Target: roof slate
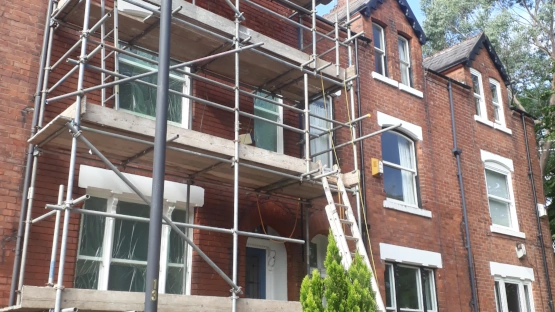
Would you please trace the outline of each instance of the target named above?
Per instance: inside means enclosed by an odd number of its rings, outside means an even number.
[[[488,38],[484,33],[480,33],[480,34],[439,52],[423,60],[423,65],[425,69],[429,69],[438,72],[443,72],[457,65],[462,64],[470,67],[472,62],[480,51],[480,49],[485,48],[507,86],[511,82],[506,71],[495,51]]]

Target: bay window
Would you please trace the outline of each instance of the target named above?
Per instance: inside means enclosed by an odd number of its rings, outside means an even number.
[[[495,293],[496,309],[497,312],[534,312],[531,284],[529,281],[524,281],[517,279],[496,277],[494,289]]]
[[[403,265],[395,263],[393,264],[387,263],[384,278],[386,293],[386,310],[391,312],[396,311],[437,311],[437,305],[435,283],[434,271],[428,268]]]
[[[75,288],[140,292],[145,291],[145,278],[147,262],[148,237],[149,223],[116,218],[84,214],[81,219],[80,233],[75,278]],[[160,282],[159,289],[160,293],[184,294],[190,291],[186,286],[190,281],[191,248],[167,225],[163,225],[160,264]],[[136,202],[120,200],[116,194],[108,198],[92,197],[86,201],[84,209],[134,217],[149,218],[150,212],[150,206]],[[166,203],[163,212],[174,221],[183,223],[192,222],[193,214],[186,221],[186,211],[181,208],[177,208],[171,203]],[[188,235],[192,238],[192,230],[188,230]]]

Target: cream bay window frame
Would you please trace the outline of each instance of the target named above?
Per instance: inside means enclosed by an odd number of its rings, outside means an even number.
[[[476,116],[481,119],[487,120],[487,111],[485,103],[484,94],[484,90],[482,80],[482,76],[480,72],[470,67],[470,71],[473,85],[473,92],[476,111]],[[475,76],[476,82],[474,79]]]
[[[109,290],[108,288],[111,264],[138,265],[144,265],[146,268],[146,261],[115,258],[112,254],[114,239],[116,218],[106,217],[104,226],[101,255],[94,256],[80,255],[82,240],[84,218],[81,218],[77,253],[77,260],[93,261],[100,262],[98,272],[97,290]],[[169,267],[185,267],[182,289],[184,289],[186,295],[190,295],[192,256],[192,247],[187,244],[187,250],[183,249],[186,257],[183,264],[171,263],[168,262],[169,252],[169,242],[171,229],[169,225],[164,224],[162,227],[162,236],[160,258],[159,293],[166,293],[167,272]],[[117,207],[119,202],[144,205],[144,202],[132,196],[115,193],[105,190],[91,189],[93,190],[87,190],[87,194],[98,198],[107,200],[106,208],[105,212],[112,214],[117,214]],[[176,203],[164,201],[163,213],[171,218],[174,210],[187,210],[184,206],[176,207]],[[194,223],[194,206],[189,207],[189,216],[188,223]],[[183,231],[192,239],[194,234],[192,229],[187,229]]]
[[[435,272],[431,269],[423,267],[405,265],[394,263],[386,263],[385,277],[384,281],[390,284],[386,286],[386,312],[406,311],[407,312],[437,312],[438,310],[435,280]],[[416,282],[417,308],[398,307],[399,291],[395,271],[397,268],[404,268],[414,270],[416,271]],[[423,275],[426,275],[426,281],[423,280]],[[426,290],[430,290],[427,294]],[[425,286],[428,289],[424,289]]]
[[[507,284],[516,285],[518,290],[518,301],[520,308],[520,312],[531,312],[535,311],[533,297],[532,284],[530,281],[513,278],[505,278],[496,276],[494,280],[495,280],[494,290],[496,307],[496,312],[512,312],[509,310],[507,292],[506,288]]]
[[[512,181],[512,176],[511,172],[508,168],[501,165],[497,163],[490,161],[485,161],[485,167],[486,187],[489,188],[487,178],[489,172],[495,174],[495,173],[503,175],[505,178],[507,190],[507,198],[505,198],[492,194],[488,191],[487,195],[488,197],[488,206],[490,210],[490,215],[492,208],[490,202],[492,201],[500,203],[506,204],[509,210],[509,227],[499,224],[492,223],[492,227],[502,229],[518,232],[519,230],[518,220],[516,210]]]

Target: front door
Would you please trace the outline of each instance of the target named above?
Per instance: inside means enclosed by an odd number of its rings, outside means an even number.
[[[246,298],[262,299],[266,299],[266,250],[264,249],[246,247]]]

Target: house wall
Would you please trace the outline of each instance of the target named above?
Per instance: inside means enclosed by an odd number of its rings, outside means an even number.
[[[384,26],[390,79],[400,81],[397,41],[399,33],[409,39],[415,89],[424,93],[422,98],[406,92],[372,77],[374,66],[374,45],[359,45],[361,111],[372,115],[361,124],[363,134],[381,129],[376,120],[378,111],[422,127],[423,139],[416,144],[421,207],[432,212],[432,217],[428,218],[382,207],[385,196],[382,178],[371,177],[370,158],[382,159],[380,136],[364,141],[364,151],[369,232],[381,293],[385,296],[383,280],[385,264],[380,258],[379,242],[436,252],[442,254],[443,268],[435,270],[439,306],[442,311],[469,311],[470,293],[467,256],[463,239],[462,210],[453,147],[448,96],[445,80],[423,71],[420,43],[395,0],[384,0],[370,16],[362,18],[354,27],[372,37],[372,21]],[[536,309],[546,310],[546,289],[538,244],[530,185],[528,180],[522,128],[518,117],[508,110],[506,88],[503,88],[505,118],[512,136],[474,121],[474,104],[471,91],[454,85],[453,90],[459,147],[463,150],[462,163],[480,305],[482,311],[494,311],[493,279],[489,271],[489,261],[533,267],[536,277],[533,287]],[[0,46],[2,72],[0,76],[0,132],[5,143],[0,150],[0,223],[5,246],[0,265],[0,305],[6,306],[13,261],[14,235],[19,217],[26,140],[29,135],[30,114],[21,114],[22,109],[32,106],[46,3],[29,0],[16,4],[4,0],[0,13],[8,22],[0,23],[0,32],[4,33]],[[510,158],[516,163],[513,179],[520,229],[527,239],[519,239],[491,232],[483,165],[480,159],[480,148]],[[252,231],[263,222],[285,237],[304,238],[299,205],[260,199],[260,213],[254,194],[242,194],[239,199],[239,222],[241,231]],[[68,173],[68,155],[45,154],[40,157],[33,217],[41,216],[45,204],[56,202],[58,184],[66,184]],[[53,223],[52,217],[32,226],[25,285],[44,285],[48,274]],[[205,205],[195,209],[195,223],[226,228],[233,227],[232,192],[228,187],[203,186],[205,190]],[[246,18],[246,26],[294,47],[298,44],[298,29],[242,3]],[[193,102],[193,129],[232,140],[233,119],[231,114]],[[231,275],[232,236],[225,234],[194,230],[194,240],[223,271]],[[200,295],[229,296],[229,287],[195,252],[193,259],[192,293]],[[304,246],[285,243],[287,254],[288,300],[298,300],[300,284],[306,273]],[[80,219],[73,213],[70,223],[64,286],[72,288]],[[232,107],[233,94],[200,82],[194,82],[193,95]],[[311,238],[318,234],[327,234],[329,224],[325,217],[323,200],[315,200],[310,210],[309,229]],[[55,33],[52,59],[57,60],[78,38],[77,32],[60,27]],[[501,81],[486,53],[481,52],[471,66],[481,71],[484,83],[490,75]],[[298,134],[285,130],[284,154],[300,157],[302,152]],[[334,119],[345,121],[351,113],[344,90],[334,100]],[[337,159],[344,173],[355,169],[352,147],[348,146],[338,150]],[[46,108],[45,123],[72,104],[73,99],[50,103]],[[216,0],[199,2],[200,6],[229,18],[233,15],[229,8]],[[239,286],[245,283],[245,251],[247,238],[239,237]],[[124,172],[150,177],[150,167],[146,164],[128,166]],[[453,78],[470,84],[468,68],[462,66],[449,73]],[[533,167],[540,202],[544,201],[538,161],[533,157]],[[75,179],[80,163],[105,168],[103,164],[90,155],[79,155]],[[76,79],[69,79],[52,96],[75,91]],[[528,254],[522,261],[516,258],[514,247],[517,242],[525,242]],[[72,67],[64,63],[51,74],[50,86]],[[186,177],[186,173],[167,171],[166,179],[182,183]],[[298,115],[285,111],[285,124],[300,127]],[[99,83],[99,75],[86,72],[85,88]],[[347,128],[336,133],[336,142],[347,142],[352,137]],[[252,120],[241,117],[241,133],[251,132],[253,125]],[[241,97],[241,109],[252,113],[252,98]],[[100,104],[100,92],[94,92],[87,95],[88,102]],[[264,4],[285,15],[291,12],[265,0]],[[533,124],[528,120],[529,140],[534,151]],[[546,238],[549,268],[553,266],[553,258]],[[547,221],[543,220],[544,237],[550,237]],[[84,194],[85,189],[73,188],[74,197]],[[318,51],[324,51],[329,44],[320,45]],[[346,54],[342,53],[342,63],[346,64]],[[22,32],[21,36],[9,36],[15,32]],[[484,88],[488,104],[489,90]],[[97,56],[91,64],[99,65]],[[321,26],[325,33],[332,28]],[[70,57],[79,58],[76,51]],[[309,42],[305,31],[304,43]]]

